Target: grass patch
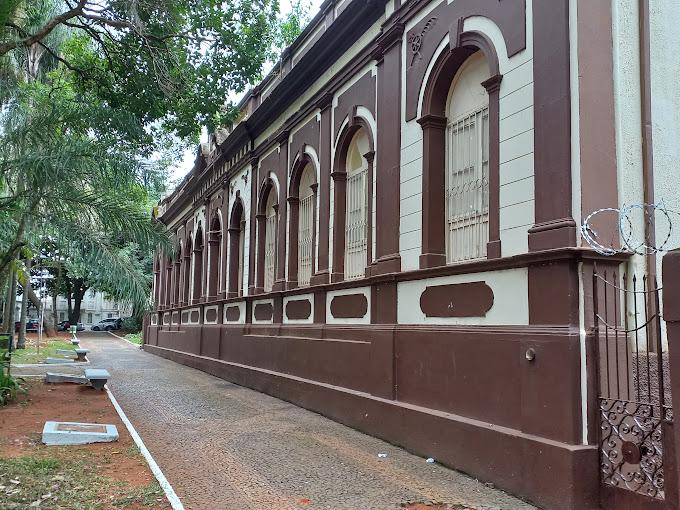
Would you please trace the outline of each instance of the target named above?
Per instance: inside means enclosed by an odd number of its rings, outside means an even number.
[[[30,508],[35,507],[42,509],[96,510],[106,508],[104,494],[116,494],[107,501],[114,506],[123,509],[132,506],[157,506],[164,496],[161,488],[157,481],[141,487],[131,487],[127,483],[115,482],[97,472],[97,468],[91,460],[65,459],[49,456],[45,457],[30,455],[8,459],[0,459],[0,508],[7,510]]]
[[[145,506],[150,506],[155,505],[158,501],[164,497],[164,493],[158,482],[155,481],[146,486],[128,489],[125,494],[114,500],[113,505],[122,508],[132,505],[136,503]]]
[[[126,339],[131,342],[136,344],[141,345],[143,341],[141,332],[137,333],[129,333],[125,335],[125,339]]]
[[[103,481],[94,471],[92,466],[80,461],[64,462],[57,458],[49,457],[25,456],[8,459],[0,459],[0,508],[9,509],[28,508],[39,505],[39,508],[69,508],[75,510],[87,510],[100,508],[98,501],[98,492]]]
[[[13,364],[29,364],[42,362],[48,357],[63,357],[56,353],[57,349],[67,349],[71,350],[75,347],[69,341],[65,341],[62,339],[48,339],[40,345],[39,353],[35,343],[27,344],[25,349],[18,349],[12,353],[12,360]]]

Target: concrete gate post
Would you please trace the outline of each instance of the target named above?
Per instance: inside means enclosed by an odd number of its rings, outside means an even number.
[[[680,251],[666,254],[663,259],[662,273],[663,295],[663,318],[666,324],[671,390],[673,401],[675,409],[680,403]],[[670,469],[665,473],[666,484],[668,488],[673,488],[675,493],[669,496],[677,502],[679,498],[678,491],[680,484],[680,472],[677,468],[679,462],[674,462]],[[673,424],[674,444],[674,452],[680,455],[680,425],[677,421]]]

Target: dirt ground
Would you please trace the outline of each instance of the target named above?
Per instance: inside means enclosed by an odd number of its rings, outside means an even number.
[[[28,394],[21,396],[16,403],[0,409],[0,486],[8,487],[3,471],[23,460],[53,460],[59,474],[49,473],[51,480],[61,481],[73,472],[72,466],[78,466],[77,471],[81,472],[91,468],[93,479],[97,478],[94,503],[77,506],[74,501],[74,508],[99,508],[106,510],[115,508],[144,509],[151,508],[165,510],[171,507],[160,490],[154,477],[112,405],[106,393],[84,386],[70,384],[48,385],[34,379],[29,382]],[[74,446],[46,446],[41,444],[41,434],[44,424],[47,420],[115,424],[120,437],[117,442]],[[26,508],[29,506],[15,506],[20,495],[8,495],[9,490],[0,490],[0,508]],[[52,485],[55,495],[53,503],[49,497],[37,507],[42,508],[65,508],[56,501],[59,490]],[[14,488],[24,488],[28,491],[32,476],[27,474],[28,478]],[[77,479],[75,488],[84,482]],[[35,485],[39,485],[41,480],[35,479]]]

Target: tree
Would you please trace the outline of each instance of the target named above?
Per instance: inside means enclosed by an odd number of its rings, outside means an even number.
[[[181,137],[197,137],[202,125],[212,129],[232,119],[236,113],[234,106],[227,98],[242,91],[260,77],[263,64],[271,55],[271,47],[277,32],[278,0],[126,0],[5,0],[0,16],[0,57],[24,48],[48,54],[70,71],[70,76],[80,91],[94,94],[115,109],[125,109],[146,126],[158,121]],[[56,32],[67,28],[71,35],[62,47],[55,47],[49,39]],[[37,23],[37,11],[50,13]]]

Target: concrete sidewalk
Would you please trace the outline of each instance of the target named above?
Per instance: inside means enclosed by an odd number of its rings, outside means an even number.
[[[452,509],[507,510],[530,510],[534,507],[458,473],[410,454],[403,450],[283,401],[227,382],[204,373],[152,355],[108,334],[79,333],[83,347],[90,349],[91,367],[107,368],[112,375],[109,386],[187,509],[224,510],[250,509],[257,510],[316,509],[343,510],[382,510],[397,509],[414,502],[432,502],[448,504]]]

